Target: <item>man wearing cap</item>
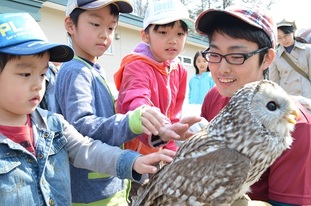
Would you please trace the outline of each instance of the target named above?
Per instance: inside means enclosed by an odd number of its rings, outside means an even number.
[[[266,12],[255,6],[238,6],[220,10],[210,9],[205,11],[199,15],[196,21],[196,31],[207,36],[209,40],[209,48],[202,53],[205,58],[209,63],[209,67],[216,86],[207,94],[203,103],[202,108],[201,115],[209,121],[227,104],[231,96],[240,88],[247,83],[268,78],[268,68],[274,57],[274,48],[276,41],[276,27],[273,21]],[[252,186],[252,191],[248,194],[252,200],[259,200],[268,202],[273,205],[278,206],[311,205],[311,146],[310,142],[311,126],[311,116],[301,104],[297,103],[300,111],[295,130],[293,133],[294,142],[291,149],[285,151],[262,176],[259,181]]]
[[[295,22],[290,20],[284,19],[277,23],[277,36],[279,45],[277,48],[275,58],[271,65],[269,75],[271,80],[277,83],[286,91],[290,94],[295,95],[300,95],[311,99],[311,45],[306,43],[303,39],[295,36],[296,26]]]

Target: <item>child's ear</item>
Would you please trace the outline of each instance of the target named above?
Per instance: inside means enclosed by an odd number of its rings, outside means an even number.
[[[141,33],[141,37],[144,42],[148,44],[149,42],[149,34],[146,33],[145,30],[141,30],[140,33]]]
[[[71,18],[70,17],[66,17],[65,20],[65,27],[67,31],[70,35],[72,35],[74,30],[74,24]]]

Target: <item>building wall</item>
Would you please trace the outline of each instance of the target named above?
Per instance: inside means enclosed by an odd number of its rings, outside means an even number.
[[[107,81],[111,88],[114,93],[115,89],[113,79],[113,75],[119,67],[119,65],[123,57],[132,51],[135,46],[141,41],[140,32],[141,27],[130,26],[123,22],[119,22],[119,25],[115,32],[115,33],[119,35],[120,39],[114,39],[111,47],[111,51],[106,52],[104,55],[99,58],[99,62],[104,68],[106,72]],[[65,11],[65,6],[47,1],[44,2],[40,11],[41,18],[40,19],[39,24],[45,33],[49,41],[67,44],[68,39],[67,38],[66,31],[64,27]],[[196,51],[205,49],[207,45],[201,44],[197,44],[187,41],[183,51],[180,55],[184,57],[192,59]],[[195,71],[192,64],[184,64],[188,71],[188,81],[194,75]]]
[[[65,14],[65,10],[59,10],[43,6],[41,9],[41,18],[38,22],[41,27],[49,40],[49,41],[62,43],[67,44],[67,38],[66,31],[64,25]]]

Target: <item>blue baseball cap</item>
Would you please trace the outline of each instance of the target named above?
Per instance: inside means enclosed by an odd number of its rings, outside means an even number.
[[[44,33],[39,25],[31,15],[27,13],[4,13],[0,15],[0,52],[13,55],[31,55],[43,52],[48,50],[50,54],[50,61],[59,62],[63,62],[68,61],[72,59],[74,54],[73,50],[69,46],[62,44],[58,44],[49,42],[46,37]]]

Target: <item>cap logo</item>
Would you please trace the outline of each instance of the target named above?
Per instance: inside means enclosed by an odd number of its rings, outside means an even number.
[[[172,2],[162,2],[164,3],[160,2],[162,3],[156,4],[154,6],[154,13],[162,13],[163,11],[165,12],[169,12],[167,11],[172,10],[174,9],[173,5],[174,6]]]
[[[15,22],[10,21],[5,23],[4,23],[0,25],[0,32],[3,37],[5,37],[7,32],[11,31],[11,30],[15,33],[17,33],[23,31],[23,28],[17,28],[14,23]],[[15,37],[13,36],[17,34],[15,34],[12,36],[7,37],[7,39],[10,39]]]
[[[11,15],[3,16],[1,20],[3,22],[0,26],[0,47],[4,47],[9,46],[16,44],[20,42],[23,42],[31,36],[32,39],[34,39],[46,41],[46,38],[41,29],[34,20],[27,15],[19,14],[15,14],[17,15]]]
[[[68,46],[63,44],[58,44],[49,42],[46,37],[43,31],[39,25],[32,16],[28,13],[4,13],[0,15],[0,52],[3,53],[19,56],[20,55],[31,55],[49,51],[50,55],[50,61],[54,61],[59,62],[69,61],[73,57],[74,53],[72,49]]]

